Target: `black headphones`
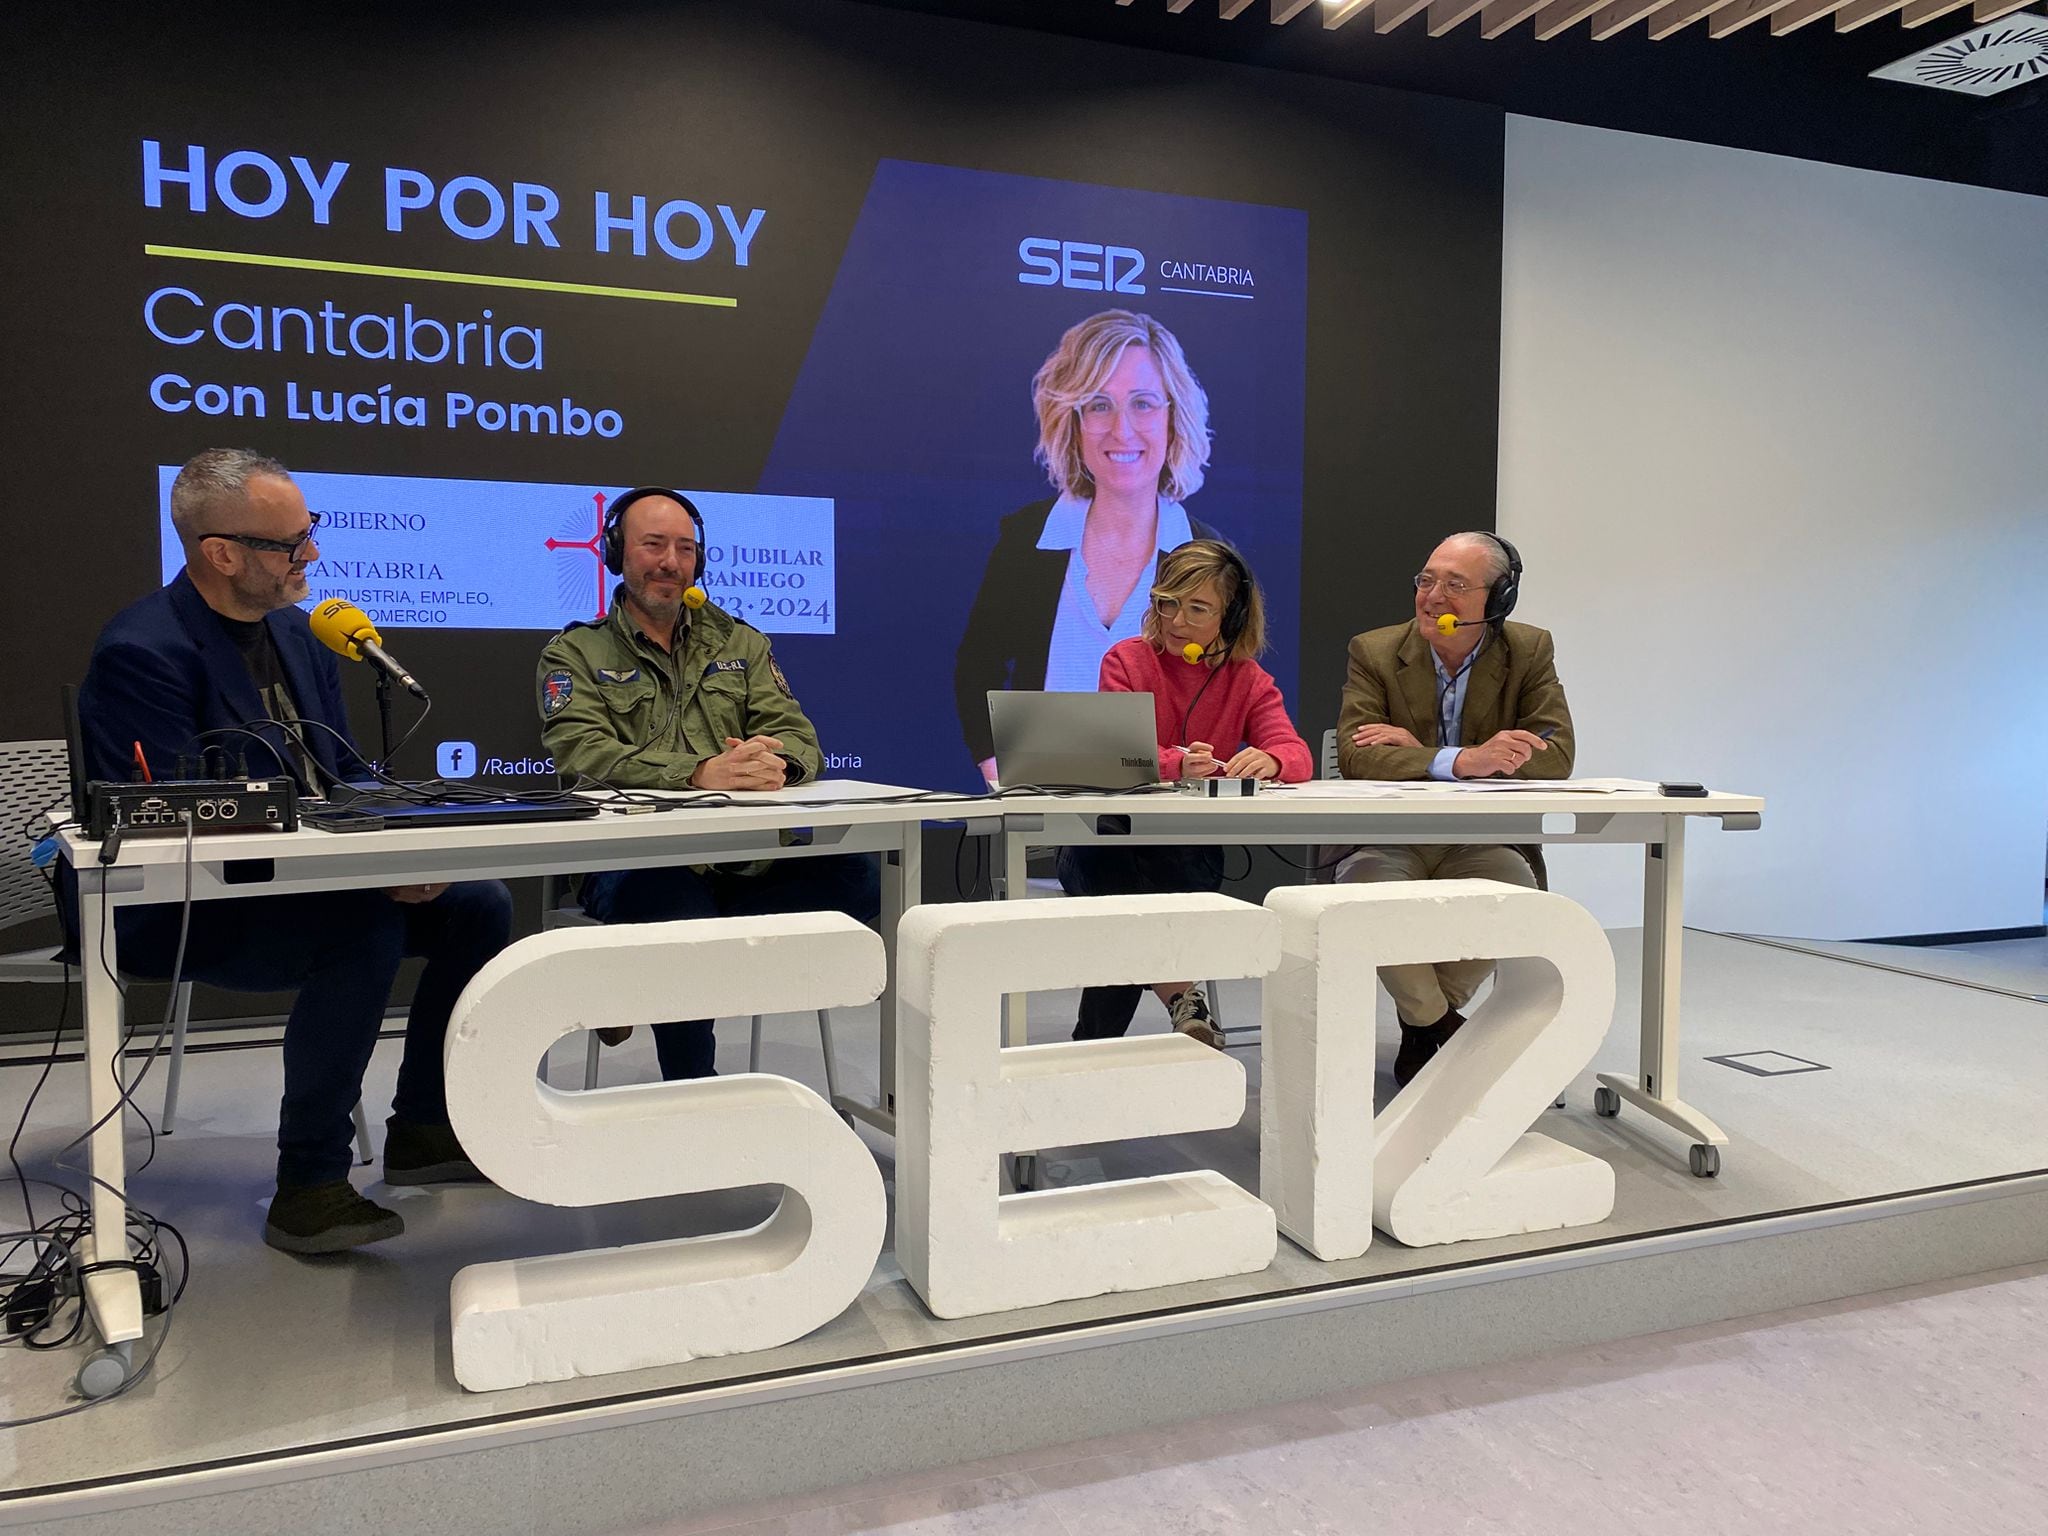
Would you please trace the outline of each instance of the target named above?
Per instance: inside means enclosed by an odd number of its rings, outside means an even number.
[[[1519,586],[1524,568],[1521,558],[1513,544],[1497,534],[1488,532],[1485,536],[1491,539],[1507,556],[1508,570],[1490,585],[1483,620],[1487,624],[1497,626],[1504,622],[1513,610],[1519,598]]]
[[[1236,550],[1222,539],[1192,539],[1168,553],[1168,557],[1182,550],[1198,546],[1221,557],[1233,571],[1237,579],[1235,591],[1227,604],[1221,620],[1219,637],[1228,653],[1249,623],[1253,580],[1247,564]]]
[[[625,510],[637,500],[650,497],[663,497],[676,501],[691,517],[696,530],[697,552],[695,568],[691,577],[691,585],[701,585],[706,559],[705,526],[702,514],[692,501],[679,490],[661,486],[642,486],[624,492],[612,501],[605,511],[603,525],[603,556],[606,569],[614,575],[623,575],[624,547],[623,519]]]
[[[1234,548],[1221,540],[1204,541],[1220,551],[1236,574],[1237,586],[1221,620],[1220,636],[1229,651],[1233,648],[1249,623],[1253,583],[1253,579],[1247,564]]]

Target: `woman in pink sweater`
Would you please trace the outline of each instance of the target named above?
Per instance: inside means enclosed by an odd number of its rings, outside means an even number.
[[[1099,689],[1153,694],[1162,778],[1168,780],[1216,776],[1300,782],[1312,777],[1311,752],[1291,722],[1274,679],[1253,659],[1264,650],[1264,614],[1260,594],[1242,557],[1219,541],[1198,538],[1161,557],[1141,635],[1113,646],[1102,660]],[[1148,894],[1221,890],[1223,862],[1222,848],[1094,845],[1061,848],[1057,869],[1063,888],[1072,895]],[[1085,988],[1073,1039],[1119,1037],[1126,1032],[1143,993],[1139,985]],[[1166,1006],[1174,1029],[1221,1050],[1223,1041],[1201,987],[1190,980],[1154,984],[1152,989]]]

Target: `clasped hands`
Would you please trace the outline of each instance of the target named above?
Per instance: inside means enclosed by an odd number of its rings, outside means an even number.
[[[1483,743],[1462,749],[1454,761],[1453,772],[1460,779],[1508,776],[1516,772],[1538,752],[1547,750],[1549,744],[1540,735],[1520,729],[1504,729]],[[1422,744],[1406,729],[1386,723],[1362,725],[1353,732],[1352,745],[1359,747],[1385,746],[1421,748]]]
[[[757,735],[745,738],[725,737],[726,750],[699,763],[688,781],[695,787],[711,790],[765,791],[784,788],[789,764],[780,754],[781,744],[778,738]]]

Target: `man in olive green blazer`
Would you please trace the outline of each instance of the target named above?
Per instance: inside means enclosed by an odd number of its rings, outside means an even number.
[[[1520,559],[1491,533],[1471,532],[1444,539],[1416,579],[1415,620],[1353,637],[1338,729],[1340,771],[1345,778],[1396,780],[1489,778],[1564,779],[1574,762],[1574,732],[1549,632],[1505,619],[1519,585]],[[1488,960],[1382,967],[1380,976],[1395,1000],[1403,1034],[1394,1069],[1397,1085],[1404,1086],[1465,1021],[1461,1011],[1493,969]],[[1496,845],[1401,845],[1356,849],[1338,865],[1336,878],[1341,882],[1481,878],[1526,886],[1539,885],[1540,850]],[[1447,615],[1456,622],[1447,634],[1439,621]]]

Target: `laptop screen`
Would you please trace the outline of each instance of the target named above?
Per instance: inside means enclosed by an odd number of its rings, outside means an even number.
[[[1098,692],[991,691],[988,696],[999,783],[1006,788],[1024,785],[1105,789],[1125,789],[1159,782],[1155,701],[1151,693]]]

